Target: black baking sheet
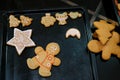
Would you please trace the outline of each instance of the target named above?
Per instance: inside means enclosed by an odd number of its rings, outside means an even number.
[[[4,31],[3,36],[4,34],[3,41],[3,52],[2,64],[6,64],[1,68],[5,71],[2,75],[2,80],[93,80],[95,77],[95,68],[94,57],[87,49],[87,44],[90,39],[91,35],[88,19],[85,9],[76,7],[75,8],[59,9],[51,9],[32,11],[9,11],[5,13],[4,12],[3,19],[4,26]],[[31,35],[32,40],[36,43],[36,46],[42,46],[45,50],[46,45],[50,42],[57,42],[60,46],[61,50],[60,54],[57,55],[57,57],[61,59],[61,64],[59,67],[55,67],[53,66],[51,71],[52,75],[52,76],[46,78],[42,77],[38,74],[38,69],[33,70],[29,69],[26,63],[26,59],[35,56],[34,49],[36,47],[25,48],[21,55],[20,56],[18,55],[16,50],[15,47],[6,45],[6,42],[12,38],[13,38],[14,32],[14,28],[10,28],[9,25],[9,19],[8,19],[10,14],[12,14],[17,17],[19,18],[20,15],[24,15],[33,18],[33,20],[32,24],[28,27],[22,27],[22,25],[19,25],[18,29],[23,30],[33,29],[32,30],[32,37]],[[66,12],[68,13],[74,11],[72,12],[76,11],[82,13],[82,17],[78,18],[74,20],[69,17],[67,20],[67,24],[62,26],[58,25],[58,22],[55,22],[55,23],[52,27],[46,28],[40,23],[41,17],[45,15],[45,13],[51,13],[52,16],[55,16],[56,13],[61,13]],[[76,28],[80,31],[81,35],[81,36],[80,40],[76,38],[68,37],[70,38],[66,39],[65,36],[66,31],[70,28]]]

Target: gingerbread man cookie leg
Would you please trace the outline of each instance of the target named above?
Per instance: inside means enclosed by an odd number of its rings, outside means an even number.
[[[41,66],[39,69],[39,74],[44,77],[48,77],[52,75],[51,74],[50,69],[44,68],[46,67]]]
[[[102,53],[102,59],[107,60],[109,60],[111,56],[111,51],[107,50],[103,50]]]

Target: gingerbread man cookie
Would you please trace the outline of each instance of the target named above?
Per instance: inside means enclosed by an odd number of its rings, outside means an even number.
[[[59,66],[61,62],[62,61],[58,58],[54,56],[58,54],[59,54],[60,50],[60,46],[56,43],[54,42],[52,42],[48,44],[46,48],[46,50],[45,50],[40,46],[39,46],[35,48],[35,52],[36,56],[32,58],[28,58],[27,60],[27,64],[30,69],[37,69],[35,68],[39,67],[39,74],[44,77],[52,76],[51,75],[51,70],[50,72],[52,65],[57,66]]]
[[[52,17],[50,13],[46,13],[45,16],[44,15],[41,19],[41,22],[45,27],[49,27],[53,25],[54,25],[54,24],[56,20],[53,16]]]
[[[93,52],[96,53],[98,53],[102,51],[102,59],[107,60],[109,60],[112,54],[118,56],[116,57],[120,58],[120,46],[118,44],[120,41],[120,35],[116,32],[113,31],[112,33],[112,37],[109,39],[107,43],[103,45],[100,41],[96,40],[91,40],[88,44],[88,49]]]
[[[57,13],[55,14],[56,18],[59,22],[59,25],[65,25],[67,22],[66,21],[68,17],[67,14],[67,12],[63,12],[65,13]]]

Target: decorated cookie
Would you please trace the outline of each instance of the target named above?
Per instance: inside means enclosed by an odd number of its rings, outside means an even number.
[[[30,69],[35,69],[39,67],[39,74],[44,77],[52,76],[51,75],[51,69],[52,65],[57,66],[59,66],[61,62],[62,61],[58,58],[54,56],[58,54],[59,54],[60,50],[60,46],[56,43],[54,42],[52,42],[48,44],[46,48],[46,50],[45,50],[40,46],[39,46],[35,48],[35,54],[37,55],[32,58],[28,58],[27,60],[27,64]]]
[[[31,29],[23,31],[20,30],[16,28],[14,30],[14,37],[7,42],[8,45],[15,46],[16,49],[19,55],[21,55],[22,51],[26,48],[24,47],[30,47],[35,46],[35,43],[30,39],[32,32],[32,30]]]
[[[79,30],[75,28],[71,28],[67,30],[66,34],[66,38],[71,37],[69,36],[74,37],[78,37],[76,38],[80,39],[81,35]]]
[[[44,15],[41,19],[41,22],[45,27],[49,27],[53,25],[54,25],[54,24],[56,20],[53,16],[52,17],[50,13],[46,13],[45,16]]]
[[[69,18],[75,19],[82,16],[82,14],[78,12],[70,12],[68,15],[71,17]]]
[[[59,22],[59,25],[64,25],[68,23],[66,21],[68,17],[67,15],[67,12],[63,12],[65,13],[57,13],[55,14],[56,18]]]
[[[9,18],[9,26],[12,27],[18,27],[20,23],[20,20],[13,15],[10,15]]]
[[[21,23],[23,27],[28,26],[31,24],[33,19],[23,15],[20,16]]]

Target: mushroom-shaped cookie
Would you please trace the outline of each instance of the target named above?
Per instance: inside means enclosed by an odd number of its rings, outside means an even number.
[[[44,15],[41,19],[41,24],[42,24],[46,27],[48,27],[53,26],[56,20],[53,16],[52,17],[50,13],[46,13],[45,16]]]

